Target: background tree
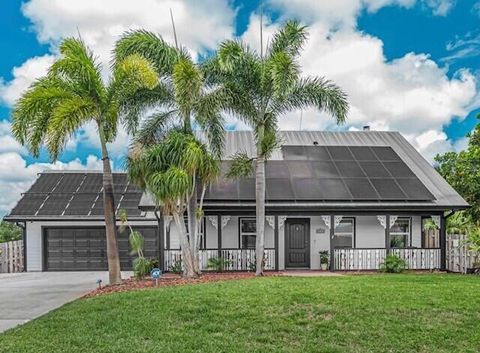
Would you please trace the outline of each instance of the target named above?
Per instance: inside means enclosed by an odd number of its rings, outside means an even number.
[[[166,135],[173,131],[193,136],[196,130],[202,131],[208,142],[208,153],[212,153],[215,159],[219,159],[223,148],[224,137],[223,120],[220,112],[225,103],[224,91],[214,85],[209,85],[204,81],[205,74],[200,66],[194,63],[187,51],[182,48],[178,49],[165,42],[161,37],[146,31],[134,31],[126,34],[118,41],[115,50],[116,60],[120,61],[132,55],[139,55],[147,59],[153,64],[160,79],[159,84],[153,89],[138,90],[129,102],[130,121],[135,122],[142,121],[140,128],[136,129],[137,124],[132,124],[131,132],[135,134],[135,140],[131,150],[135,156],[135,150],[141,151],[145,149],[152,151],[150,148],[162,143]],[[171,201],[162,204],[164,213],[178,212],[174,217],[184,224],[177,225],[185,241],[181,246],[189,246],[189,250],[182,248],[185,256],[198,259],[198,247],[195,240],[189,239],[199,239],[198,229],[200,209],[197,197],[197,184],[193,182],[187,201],[180,197],[183,207],[172,207],[171,199],[151,186],[145,179],[144,185],[159,200],[166,198]],[[184,275],[192,276],[199,273],[198,261],[194,260],[192,273],[188,268]],[[180,211],[187,213],[186,224],[184,218],[179,216]],[[189,171],[196,174],[196,167]],[[187,175],[195,179],[196,175]],[[188,239],[185,233],[188,228]],[[183,167],[176,165],[186,172]]]
[[[205,63],[206,71],[209,75],[209,80],[221,86],[228,95],[227,108],[240,119],[251,127],[255,136],[256,153],[253,157],[241,152],[234,156],[229,176],[237,177],[250,175],[255,168],[256,190],[256,275],[263,275],[265,218],[265,162],[280,144],[278,132],[278,119],[293,110],[315,107],[332,115],[338,124],[345,121],[348,110],[346,96],[333,82],[317,77],[302,77],[298,59],[302,48],[307,38],[307,29],[296,22],[291,21],[286,23],[280,31],[274,35],[264,54],[262,47],[259,54],[243,42],[230,40],[222,43],[216,56]]]
[[[469,139],[468,145],[466,149],[458,153],[454,152],[448,152],[443,155],[438,155],[434,158],[437,164],[436,169],[447,181],[472,207],[464,211],[465,215],[470,218],[471,222],[479,225],[480,219],[480,124],[477,124],[475,128],[471,133],[467,135]]]
[[[13,223],[4,221],[2,220],[0,223],[0,243],[12,241],[16,240],[20,240],[22,236],[22,229]]]
[[[131,55],[114,64],[111,79],[107,82],[102,81],[101,68],[93,54],[80,39],[69,38],[63,41],[59,48],[61,56],[50,68],[47,75],[34,82],[14,106],[12,130],[14,135],[19,142],[27,146],[35,157],[39,155],[40,147],[44,144],[54,160],[58,158],[69,138],[87,122],[92,121],[96,124],[100,141],[103,165],[103,193],[109,275],[110,284],[121,282],[120,267],[116,235],[116,220],[112,172],[106,143],[114,141],[120,121],[129,126],[135,123],[127,119],[131,116],[126,114],[132,97],[138,89],[147,88],[151,89],[156,86],[158,78],[150,63],[144,58],[138,55]]]
[[[141,152],[130,155],[128,162],[128,176],[153,196],[157,203],[162,205],[165,214],[171,214],[179,231],[182,254],[182,261],[184,269],[184,277],[195,277],[200,273],[198,256],[200,245],[200,227],[203,214],[203,200],[207,185],[219,174],[219,165],[214,155],[209,152],[207,146],[190,134],[180,130],[178,131],[171,131],[157,144],[144,148]],[[193,215],[188,212],[188,205],[192,198],[197,199],[199,196],[199,204]],[[195,221],[193,227],[188,229],[183,216],[187,210],[188,218],[192,217]],[[200,186],[200,192],[197,196],[197,186]]]

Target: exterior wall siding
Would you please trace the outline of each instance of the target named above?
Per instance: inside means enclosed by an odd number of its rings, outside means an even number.
[[[103,226],[104,222],[98,221],[84,222],[80,221],[72,222],[50,221],[41,222],[26,222],[27,243],[27,268],[29,272],[42,271],[43,267],[43,246],[42,227],[60,227]],[[356,230],[356,248],[383,248],[385,244],[385,231],[378,221],[376,216],[356,216],[355,220]],[[320,269],[319,251],[330,250],[330,231],[320,216],[304,217],[294,216],[290,218],[310,218],[310,269]],[[222,230],[222,248],[239,248],[239,222],[242,217],[232,216]],[[218,231],[207,218],[206,223],[206,249],[218,249]],[[412,247],[421,247],[421,216],[412,216],[411,231]],[[285,269],[285,226],[279,228],[278,251],[278,262],[280,271]],[[168,225],[164,221],[165,233],[165,247],[167,243],[167,227],[170,227],[170,249],[179,249],[180,245],[178,231],[173,221]],[[266,221],[265,238],[265,248],[274,248],[274,230]],[[157,226],[156,220],[130,222],[134,225],[139,225]]]

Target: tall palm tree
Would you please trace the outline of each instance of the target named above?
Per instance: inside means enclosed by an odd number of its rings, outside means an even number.
[[[37,80],[22,96],[15,105],[12,116],[13,120],[12,131],[17,140],[28,147],[34,156],[38,156],[42,145],[45,145],[52,158],[57,159],[69,138],[87,122],[93,121],[97,126],[101,147],[103,166],[103,193],[109,275],[110,284],[121,282],[120,267],[116,234],[116,221],[112,172],[106,143],[114,141],[120,121],[130,126],[134,124],[128,120],[129,115],[125,114],[129,109],[131,97],[137,90],[146,88],[152,89],[157,85],[158,77],[150,63],[144,58],[137,55],[128,56],[114,64],[110,82],[104,82],[101,75],[101,68],[93,54],[80,39],[69,38],[63,41],[59,48],[61,56],[50,68],[47,75]]]
[[[256,147],[256,155],[253,159],[243,153],[235,154],[229,176],[243,176],[251,174],[255,166],[256,190],[256,226],[257,230],[256,247],[256,275],[263,275],[265,218],[265,162],[279,145],[278,118],[293,110],[315,107],[332,115],[337,123],[343,123],[347,117],[348,105],[344,92],[330,81],[317,77],[302,77],[298,60],[300,52],[307,38],[307,28],[294,21],[289,21],[273,37],[264,54],[262,47],[260,54],[253,50],[247,45],[239,41],[229,40],[222,43],[216,56],[204,63],[209,81],[221,85],[229,96],[229,109],[253,129]]]
[[[223,90],[213,85],[206,84],[202,67],[195,63],[185,49],[173,47],[164,41],[159,35],[146,31],[140,30],[126,33],[117,43],[115,50],[116,59],[120,61],[131,55],[140,55],[150,61],[154,66],[161,82],[152,90],[148,89],[139,90],[132,98],[130,104],[130,121],[138,122],[144,116],[139,129],[131,130],[135,135],[134,149],[151,147],[161,143],[167,134],[173,130],[192,135],[199,129],[205,134],[208,142],[208,151],[219,160],[222,151],[224,138],[223,119],[220,112],[224,104]],[[187,218],[187,225],[182,217],[173,218],[182,223],[177,226],[185,243],[182,247],[184,262],[190,262],[185,258],[192,255],[194,269],[185,269],[184,275],[191,277],[200,274],[198,262],[199,242],[198,226],[200,221],[201,208],[198,204],[197,191],[198,184],[194,183],[191,192],[185,205]],[[164,213],[172,213],[172,208],[164,207]],[[188,228],[188,238],[186,233]]]

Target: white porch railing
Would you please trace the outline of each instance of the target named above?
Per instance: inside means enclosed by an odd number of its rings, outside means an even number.
[[[22,272],[24,267],[23,250],[23,242],[24,241],[20,240],[3,243],[0,243],[0,273],[7,273]]]
[[[386,249],[334,249],[334,270],[346,270],[350,271],[369,270],[378,270],[386,255]]]
[[[255,259],[255,249],[221,249],[221,257],[228,261],[228,264],[225,269],[227,271],[246,271],[251,270]],[[164,267],[167,271],[171,271],[174,266],[181,261],[182,254],[180,249],[176,249],[174,250],[164,250]],[[208,259],[218,257],[218,249],[209,249],[207,250],[200,250],[199,259],[200,267],[202,271],[208,270]],[[275,270],[275,249],[265,249],[265,270]]]
[[[419,248],[414,248],[410,249],[390,249],[391,253],[398,256],[406,261],[408,269],[425,270],[429,270],[440,269],[441,265],[441,250],[438,248],[431,249]]]
[[[334,270],[356,271],[367,270],[378,270],[383,262],[387,254],[387,249],[334,249]],[[390,253],[398,256],[406,261],[408,269],[417,270],[428,270],[439,269],[441,264],[441,252],[439,248],[430,249],[418,248],[404,248],[400,249],[389,249]]]

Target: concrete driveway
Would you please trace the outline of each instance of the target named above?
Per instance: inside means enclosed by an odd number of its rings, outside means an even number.
[[[101,279],[104,283],[108,283],[108,272],[32,272],[29,273],[0,274],[0,332],[24,323],[42,315],[56,308],[81,296],[97,287],[97,280]],[[122,277],[125,278],[131,273],[122,273]]]

